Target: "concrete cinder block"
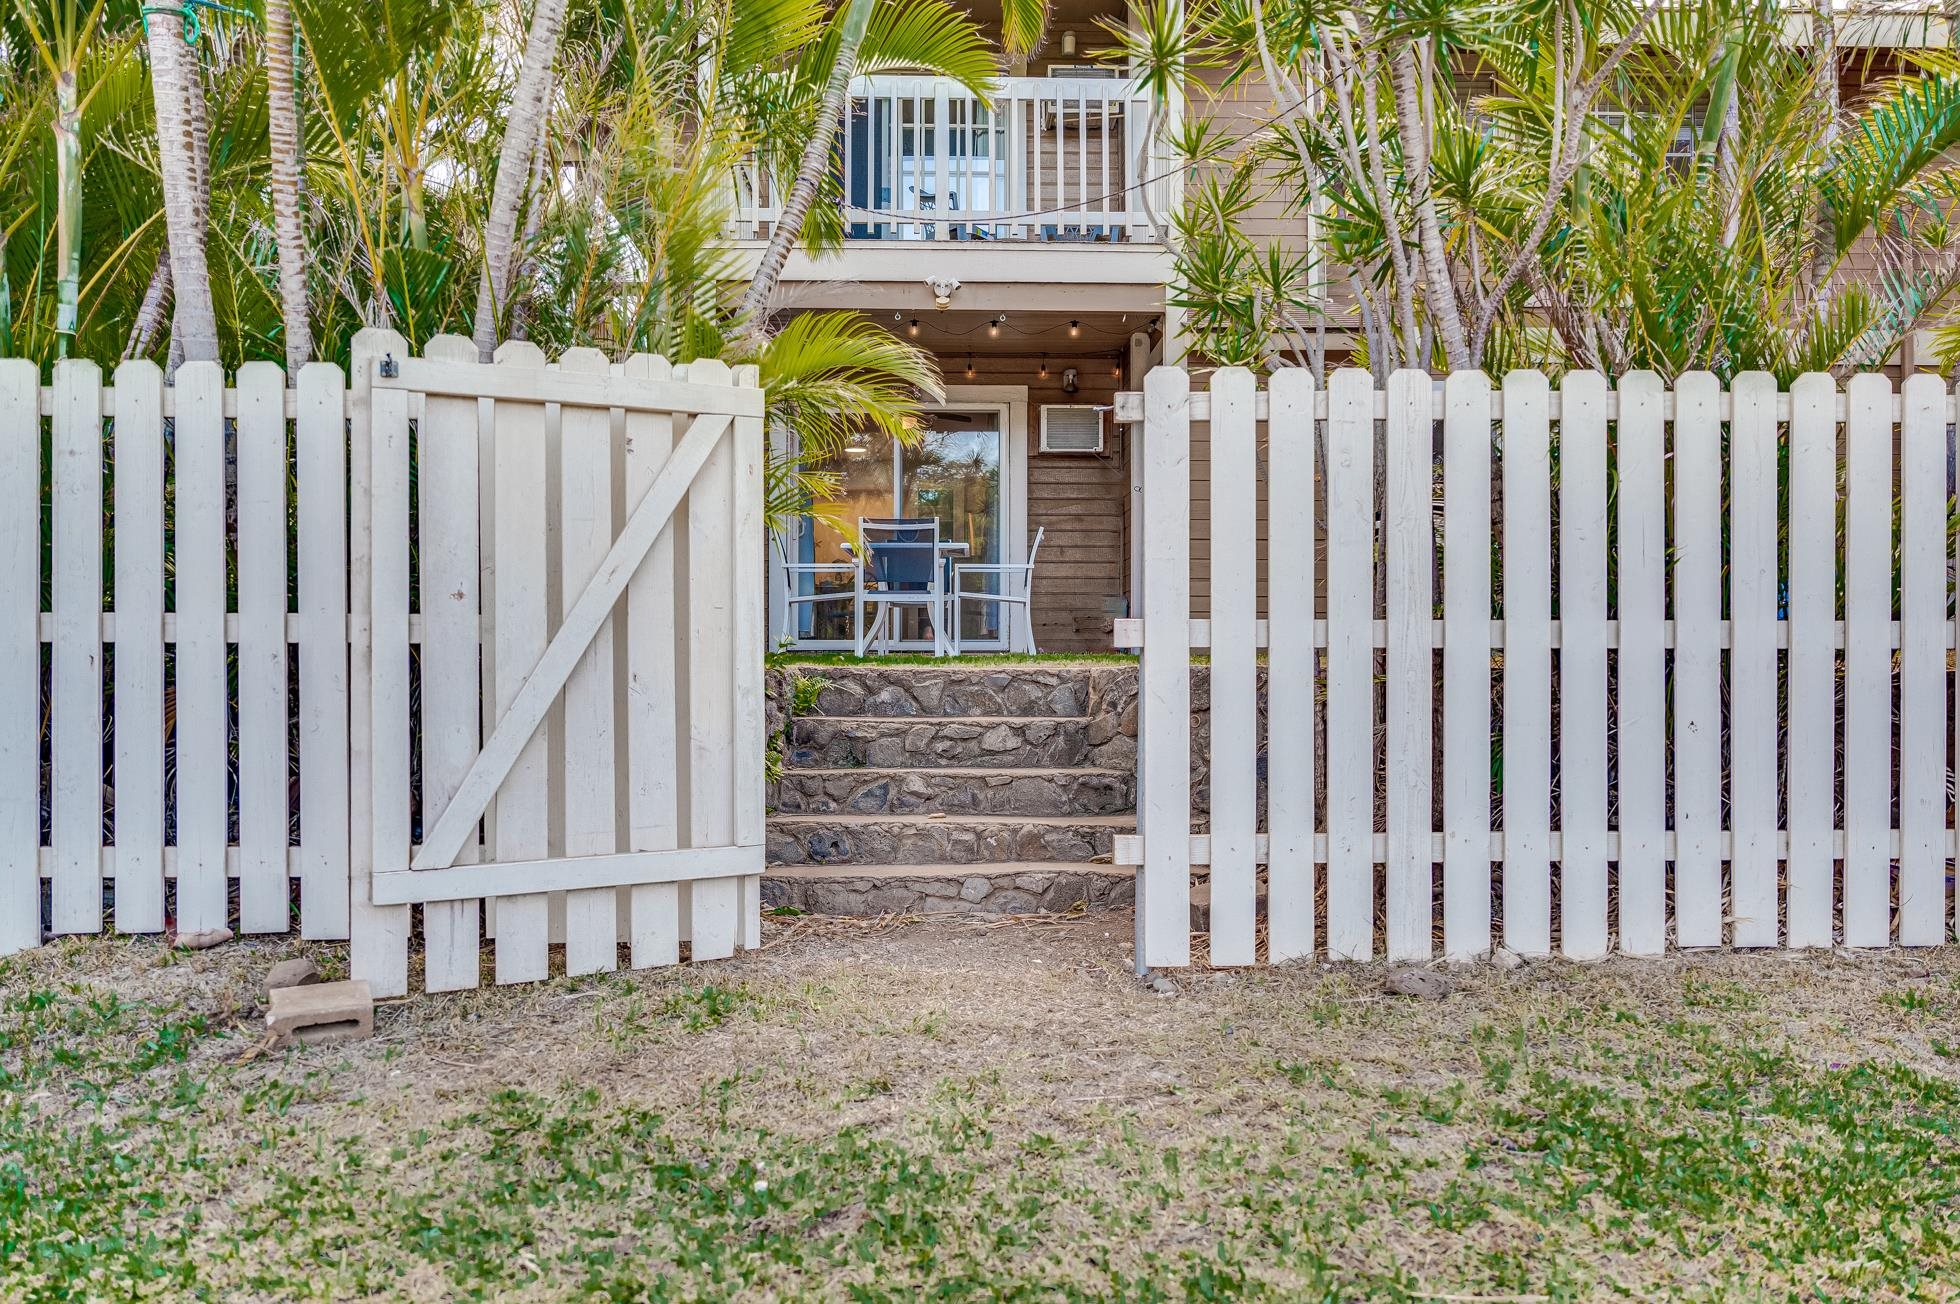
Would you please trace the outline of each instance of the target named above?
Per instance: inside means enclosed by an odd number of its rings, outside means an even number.
[[[297,1041],[308,1046],[365,1039],[373,1036],[373,999],[366,979],[276,989],[270,993],[270,1006],[266,1017],[267,1027],[278,1046]]]

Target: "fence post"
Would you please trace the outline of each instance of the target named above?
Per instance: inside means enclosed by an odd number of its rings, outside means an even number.
[[[375,540],[373,506],[374,411],[372,383],[375,365],[390,354],[399,359],[408,356],[407,342],[396,332],[368,327],[357,333],[351,345],[348,403],[350,449],[348,471],[349,604],[351,632],[349,643],[350,776],[349,823],[350,966],[352,976],[368,980],[376,997],[407,994],[407,948],[411,909],[406,906],[375,906],[370,899],[371,881],[375,866],[375,748],[373,564]]]

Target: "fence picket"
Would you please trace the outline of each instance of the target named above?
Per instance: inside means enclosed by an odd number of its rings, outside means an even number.
[[[1562,382],[1559,445],[1558,603],[1561,632],[1558,668],[1559,708],[1560,949],[1568,959],[1604,957],[1608,948],[1607,830],[1607,536],[1606,381],[1597,371],[1569,372]]]
[[[1849,420],[1846,431],[1845,650],[1843,944],[1850,946],[1885,946],[1891,941],[1891,888],[1892,652],[1891,648],[1893,456],[1892,387],[1886,376],[1868,373],[1853,377],[1849,384]]]
[[[1144,534],[1144,651],[1139,673],[1140,726],[1153,732],[1151,745],[1139,752],[1137,781],[1138,827],[1144,841],[1144,861],[1137,874],[1136,963],[1146,969],[1190,964],[1190,640],[1186,621],[1189,614],[1190,451],[1189,376],[1180,369],[1158,368],[1146,375],[1144,398],[1147,423],[1164,437],[1144,440],[1143,514],[1154,526]]]
[[[1778,940],[1777,763],[1779,685],[1777,639],[1778,606],[1782,600],[1778,560],[1778,438],[1775,377],[1766,372],[1746,372],[1734,378],[1730,434],[1730,613],[1732,630],[1728,680],[1731,855],[1730,874],[1734,945],[1741,947],[1775,946]]]
[[[422,828],[429,829],[454,797],[478,751],[481,693],[478,658],[482,637],[478,509],[480,435],[478,400],[428,395],[417,442],[419,590],[423,632],[420,648],[422,724]],[[426,989],[433,992],[474,988],[481,984],[480,899],[426,902],[423,908]],[[429,340],[423,356],[464,365],[477,364],[480,354],[472,340],[446,334]],[[475,835],[466,838],[455,863],[468,864],[479,859]]]
[[[1520,954],[1542,955],[1550,953],[1549,791],[1550,787],[1550,551],[1549,386],[1543,374],[1514,370],[1504,380],[1502,576],[1506,641],[1503,661],[1502,734],[1504,859],[1503,866],[1503,908],[1505,945]]]
[[[1268,501],[1285,509],[1268,513],[1268,600],[1270,633],[1267,652],[1268,705],[1266,734],[1268,863],[1267,924],[1269,958],[1274,962],[1313,955],[1315,943],[1315,720],[1318,655],[1313,635],[1315,599],[1315,393],[1312,372],[1289,368],[1273,372],[1267,444],[1269,449]]]
[[[183,763],[184,758],[226,756],[229,749],[229,649],[227,641],[226,456],[223,373],[216,363],[206,362],[180,366],[175,381],[174,471],[175,507],[173,539],[176,619],[175,671],[178,876],[176,882],[176,915],[179,931],[214,929],[228,924],[229,765]]]
[[[51,831],[53,851],[52,920],[56,933],[96,932],[102,928],[102,789],[100,767],[102,720],[102,484],[100,371],[92,362],[70,361],[56,365],[52,447],[52,606],[54,621],[51,686]]]
[[[735,458],[731,434],[723,436],[700,470],[687,499],[686,639],[688,832],[696,844],[725,845],[734,841],[733,761],[725,741],[734,730],[734,621],[726,595],[734,581],[728,543],[733,531]],[[740,887],[733,879],[708,879],[690,884],[688,919],[692,959],[724,958],[734,953],[739,930]],[[699,384],[726,385],[732,380],[726,363],[701,359],[689,366],[689,379]]]
[[[1386,596],[1385,718],[1386,858],[1384,869],[1387,911],[1385,945],[1388,959],[1427,961],[1432,953],[1433,876],[1431,774],[1434,699],[1433,622],[1435,543],[1433,527],[1434,431],[1431,379],[1425,371],[1398,371],[1389,379],[1382,547]]]
[[[1673,892],[1677,943],[1682,946],[1716,946],[1722,942],[1721,777],[1721,494],[1723,479],[1719,381],[1707,372],[1686,373],[1677,379],[1674,445],[1674,531],[1671,566],[1676,637],[1674,655],[1672,744],[1676,846]]]
[[[1835,529],[1791,529],[1788,533],[1787,825],[1787,946],[1828,948],[1833,941],[1837,724],[1837,652],[1834,626],[1837,608],[1837,543]],[[1791,387],[1791,417],[1788,428],[1788,511],[1791,522],[1836,522],[1838,450],[1835,385],[1827,374],[1800,376]]]
[[[1899,796],[1901,843],[1898,895],[1899,941],[1905,945],[1935,945],[1947,940],[1946,870],[1947,866],[1947,608],[1946,470],[1947,390],[1938,376],[1920,373],[1905,380],[1900,470],[1900,523]]]
[[[114,605],[117,635],[114,658],[114,740],[115,928],[124,933],[157,932],[164,928],[166,899],[163,854],[165,832],[163,570],[164,457],[162,372],[154,363],[143,360],[122,363],[115,375],[116,410],[112,453],[114,468]]]
[[[1327,429],[1327,604],[1328,634],[1326,683],[1327,945],[1331,958],[1372,959],[1374,930],[1374,736],[1373,567],[1374,561],[1373,386],[1366,373],[1344,369],[1330,378]]]
[[[337,366],[317,362],[303,367],[298,378],[294,437],[297,477],[299,714],[301,934],[308,938],[346,938],[349,926],[348,659],[347,480],[348,474],[344,376]]]
[[[1257,874],[1254,853],[1256,822],[1258,723],[1256,713],[1257,652],[1254,639],[1257,601],[1257,540],[1258,434],[1254,415],[1255,379],[1249,370],[1235,367],[1218,370],[1211,381],[1211,608],[1214,627],[1210,674],[1210,961],[1215,966],[1246,965],[1255,960]]]
[[[241,932],[282,933],[288,928],[291,897],[288,861],[290,789],[287,649],[287,472],[286,378],[277,364],[248,362],[237,374],[236,466],[237,470],[236,553],[238,627],[237,676],[239,915]]]
[[[1446,383],[1444,494],[1444,643],[1443,674],[1444,954],[1452,960],[1486,954],[1491,948],[1490,762],[1491,758],[1491,477],[1490,380],[1482,371],[1453,372]]]
[[[1667,922],[1665,822],[1666,753],[1665,572],[1665,468],[1664,386],[1658,374],[1642,371],[1622,377],[1618,386],[1619,416],[1615,429],[1618,512],[1616,592],[1618,624],[1615,772],[1618,783],[1618,928],[1621,949],[1631,954],[1656,955],[1665,950]]]
[[[549,638],[549,611],[546,413],[543,403],[499,400],[494,404],[495,466],[493,551],[495,578],[495,714],[504,715],[546,648]],[[517,862],[549,855],[550,736],[556,722],[548,716],[527,742],[496,795],[495,860]],[[497,898],[495,905],[495,976],[498,984],[540,980],[549,973],[550,898],[547,892]],[[545,358],[535,346],[515,341],[497,349],[496,365],[515,368],[542,368]]]
[[[615,830],[617,808],[613,754],[613,623],[610,616],[577,664],[563,691],[562,735],[565,826],[562,845],[567,856],[608,855],[617,849]],[[586,587],[613,543],[612,414],[607,408],[561,408],[559,493],[561,618]],[[571,975],[617,968],[617,892],[609,887],[567,893],[565,912],[566,968]],[[564,371],[604,376],[610,372],[607,356],[594,349],[568,350],[559,363]]]
[[[627,662],[626,730],[628,771],[627,798],[629,849],[637,851],[670,850],[679,846],[677,615],[676,602],[676,529],[670,521],[628,584],[626,596]],[[680,913],[677,883],[635,885],[629,892],[630,963],[637,969],[679,961]],[[625,416],[625,508],[631,513],[673,450],[672,417],[664,413],[630,412]],[[656,381],[669,378],[673,371],[665,359],[639,353],[628,360],[623,370],[629,379]]]
[[[26,359],[0,359],[0,668],[0,701],[0,956],[35,947],[41,942],[42,900],[40,858],[41,822],[41,664],[40,615],[42,608],[41,428],[38,366]],[[161,916],[161,870],[157,879],[158,924]]]

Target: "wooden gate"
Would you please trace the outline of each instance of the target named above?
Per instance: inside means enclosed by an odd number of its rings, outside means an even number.
[[[557,942],[568,974],[614,969],[623,943],[635,968],[712,957],[758,945],[763,858],[762,395],[753,370],[705,360],[680,368],[646,355],[615,366],[595,350],[573,350],[551,366],[533,345],[510,343],[485,367],[467,339],[439,337],[416,359],[397,336],[365,331],[357,343],[351,401],[355,447],[370,449],[366,483],[354,493],[356,623],[369,616],[372,637],[356,650],[354,784],[370,805],[355,812],[352,970],[382,994],[406,991],[412,907],[421,907],[427,990],[454,990],[479,983],[479,931],[494,938],[496,982],[546,978]]]

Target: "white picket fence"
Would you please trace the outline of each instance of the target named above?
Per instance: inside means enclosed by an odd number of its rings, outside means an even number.
[[[1157,368],[1118,413],[1145,422],[1143,616],[1120,625],[1118,644],[1142,647],[1138,837],[1119,840],[1117,861],[1139,865],[1138,966],[1191,964],[1193,866],[1208,873],[1210,963],[1233,966],[1308,956],[1413,961],[1511,950],[1585,958],[1687,947],[1936,945],[1950,939],[1949,652],[1954,646],[1948,529],[1950,393],[1936,376],[1856,376],[1840,391],[1827,375],[1804,375],[1783,393],[1770,375],[1683,375],[1670,391],[1657,376],[1511,373],[1496,392],[1483,374],[1396,373],[1382,393],[1364,371],[1333,373],[1323,394],[1303,371],[1277,371],[1264,391],[1246,370],[1223,369],[1197,394],[1182,370]],[[1191,620],[1192,423],[1209,423],[1209,617]],[[1209,652],[1209,813],[1205,832],[1193,832],[1192,649]]]
[[[753,371],[575,351],[551,366],[533,346],[509,344],[487,368],[467,340],[439,337],[418,360],[398,334],[367,330],[355,339],[351,383],[333,365],[308,365],[291,390],[275,365],[246,365],[230,389],[216,364],[186,364],[168,388],[152,363],[124,364],[106,389],[94,364],[62,362],[45,389],[32,363],[0,360],[0,955],[41,943],[46,884],[53,933],[236,930],[352,939],[353,970],[383,996],[407,990],[417,912],[430,990],[476,986],[480,939],[495,938],[497,982],[545,977],[557,942],[570,973],[614,968],[623,943],[634,967],[724,955],[758,942],[762,857],[761,396]]]

